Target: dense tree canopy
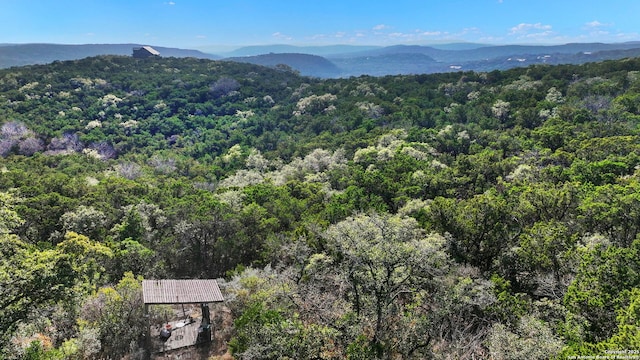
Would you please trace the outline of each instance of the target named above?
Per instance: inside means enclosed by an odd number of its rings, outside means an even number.
[[[226,330],[231,354],[238,359],[307,358],[329,359],[560,358],[573,355],[604,355],[608,351],[640,348],[638,333],[640,198],[640,58],[579,65],[538,66],[486,73],[469,72],[321,80],[303,77],[286,69],[195,59],[158,58],[142,61],[126,57],[108,56],[0,70],[0,327],[0,359],[141,356],[144,341],[136,331],[114,337],[104,329],[117,325],[122,314],[140,314],[140,278],[220,278],[234,325]]]

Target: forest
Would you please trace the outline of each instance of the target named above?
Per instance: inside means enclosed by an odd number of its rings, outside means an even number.
[[[123,56],[103,56],[0,70],[0,329],[0,359],[145,359],[141,279],[218,279],[233,323],[218,330],[228,338],[227,359],[560,359],[639,353],[640,344],[640,58],[571,65],[539,65],[502,71],[321,79],[301,76],[288,66],[262,67],[257,65],[189,58],[135,59]]]

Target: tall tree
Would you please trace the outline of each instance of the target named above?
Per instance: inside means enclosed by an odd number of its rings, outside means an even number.
[[[424,291],[434,287],[434,279],[448,270],[449,260],[444,250],[445,239],[437,234],[425,235],[414,218],[402,218],[394,216],[374,214],[368,215],[361,214],[346,219],[328,228],[325,236],[330,253],[337,259],[349,285],[348,297],[355,315],[365,324],[364,328],[370,327],[372,332],[368,335],[370,350],[378,356],[388,356],[400,346],[396,337],[394,320],[402,318],[405,305],[412,303],[418,298],[427,296]]]
[[[99,258],[112,255],[109,249],[102,245],[94,243],[84,236],[69,232],[63,242],[53,249],[41,250],[22,241],[16,235],[0,235],[0,326],[3,330],[0,336],[0,352],[20,322],[25,320],[35,309],[71,299],[80,291],[86,290],[87,286],[94,285],[100,270]]]

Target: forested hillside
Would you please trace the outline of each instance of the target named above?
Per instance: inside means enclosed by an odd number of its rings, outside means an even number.
[[[0,359],[79,359],[143,357],[144,327],[140,290],[142,278],[219,278],[234,325],[217,330],[229,337],[229,352],[237,359],[546,359],[640,350],[640,58],[579,65],[537,66],[485,73],[474,72],[320,80],[302,77],[287,67],[270,68],[232,62],[167,58],[147,60],[110,56],[0,70],[0,329]]]

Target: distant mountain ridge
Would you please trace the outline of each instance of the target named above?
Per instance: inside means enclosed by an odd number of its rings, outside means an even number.
[[[343,76],[356,76],[363,75],[380,76],[400,74],[411,74],[423,73],[444,72],[448,70],[433,58],[425,54],[420,53],[402,52],[373,56],[338,58],[332,60],[342,71]]]
[[[407,74],[421,74],[457,71],[485,71],[500,70],[537,64],[575,64],[640,56],[640,41],[620,43],[574,43],[559,45],[492,45],[468,43],[441,44],[429,46],[418,45],[368,46],[337,45],[321,46],[268,45],[243,47],[227,53],[215,55],[196,50],[180,49],[154,46],[164,57],[190,57],[251,63],[271,67],[285,65],[305,76],[332,78],[367,75],[376,76]],[[75,45],[40,44],[0,44],[0,68],[78,59],[101,55],[119,55],[130,56],[133,48],[140,44],[97,44]]]
[[[485,71],[500,70],[537,64],[578,64],[589,62],[640,56],[640,41],[619,43],[572,43],[557,45],[495,45],[472,43],[459,43],[424,45],[358,46],[349,45],[317,46],[267,45],[242,47],[231,52],[218,54],[228,60],[273,66],[275,62],[289,66],[304,75],[320,77],[345,77],[365,75],[377,76],[458,71]],[[302,54],[325,58],[319,59],[301,61]]]
[[[6,68],[16,66],[50,63],[56,61],[75,60],[88,57],[102,55],[132,55],[132,48],[143,46],[140,44],[88,44],[76,45],[54,44],[2,44],[0,47],[0,68]],[[198,50],[182,49],[153,46],[162,56],[175,57],[190,57],[212,59],[218,59],[218,56],[204,53]]]
[[[640,48],[640,42],[630,42],[626,43],[611,44],[597,43],[581,43],[557,45],[515,45],[483,46],[475,48],[450,50],[445,48],[437,48],[432,46],[410,45],[395,45],[386,47],[347,54],[341,54],[336,57],[352,57],[375,56],[399,53],[417,53],[426,55],[432,57],[437,61],[446,62],[461,62],[485,60],[489,60],[498,57],[507,57],[525,54],[537,55],[560,54],[573,54],[583,52],[593,52],[617,50],[627,50],[636,48]]]
[[[305,54],[330,57],[334,56],[378,49],[383,48],[380,46],[367,46],[345,45],[308,46],[297,46],[291,45],[277,44],[275,45],[264,45],[248,46],[239,48],[230,52],[220,53],[217,55],[227,58],[241,57],[262,55],[272,53],[278,53]]]
[[[239,57],[226,58],[225,60],[247,63],[271,67],[275,67],[279,65],[285,65],[305,75],[310,76],[327,78],[340,76],[342,71],[334,63],[323,57],[315,55],[295,53],[281,53],[277,54],[271,53],[262,55]]]

